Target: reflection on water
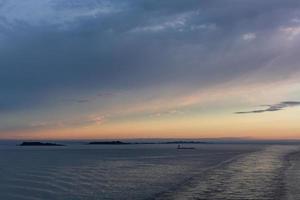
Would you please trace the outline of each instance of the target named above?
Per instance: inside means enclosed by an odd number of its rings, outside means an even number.
[[[25,199],[40,200],[61,200],[66,199],[79,200],[86,199],[90,200],[109,199],[278,199],[284,195],[285,182],[283,178],[287,166],[284,158],[291,152],[295,151],[297,147],[291,146],[236,145],[198,145],[196,150],[178,150],[172,145],[134,145],[121,147],[64,147],[46,148],[40,147],[30,148],[18,147],[0,149],[0,199],[11,200]]]
[[[285,194],[284,181],[283,183],[285,164],[285,156],[296,149],[295,147],[287,146],[270,146],[261,151],[256,152],[245,155],[236,160],[224,165],[221,165],[198,176],[193,178],[191,181],[186,183],[175,191],[171,191],[164,194],[157,199],[211,199],[215,200],[220,199],[271,199],[282,199]]]
[[[300,152],[293,152],[295,153],[291,153],[287,158],[288,158],[288,168],[285,174],[286,174],[285,184],[286,184],[287,193],[285,199],[290,200],[296,200],[300,199]]]

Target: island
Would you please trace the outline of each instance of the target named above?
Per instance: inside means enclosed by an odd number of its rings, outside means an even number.
[[[176,141],[158,142],[131,142],[113,141],[95,141],[87,143],[89,145],[132,145],[149,144],[208,144],[211,142],[197,141]]]
[[[47,143],[39,142],[23,142],[17,146],[66,146],[62,144],[53,143],[45,142]]]
[[[130,143],[118,141],[99,141],[101,142],[97,141],[99,142],[90,142],[87,144],[92,145],[123,145],[132,144]]]

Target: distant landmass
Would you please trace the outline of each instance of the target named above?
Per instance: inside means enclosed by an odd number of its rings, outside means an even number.
[[[159,144],[207,144],[212,142],[197,141],[171,141],[169,142],[163,142]]]
[[[18,145],[20,146],[65,146],[65,145],[53,143],[47,143],[49,142],[44,143],[40,142],[22,142],[22,143]]]
[[[87,144],[92,145],[121,145],[132,144],[130,143],[118,141],[101,141],[99,142],[90,142]]]
[[[207,144],[211,142],[197,141],[177,141],[161,142],[130,142],[114,141],[97,141],[95,142],[89,142],[88,145],[125,145],[142,144]]]

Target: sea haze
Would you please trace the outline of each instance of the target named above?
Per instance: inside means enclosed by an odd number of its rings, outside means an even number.
[[[232,144],[193,144],[194,149],[177,150],[175,144],[109,145],[73,145],[57,147],[25,147],[10,145],[1,145],[0,158],[0,199],[11,200],[26,199],[31,200],[61,200],[70,199],[75,200],[126,199],[221,199],[297,199],[299,176],[295,176],[300,168],[298,149],[297,145]]]

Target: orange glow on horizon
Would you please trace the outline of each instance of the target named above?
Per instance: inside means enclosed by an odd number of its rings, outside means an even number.
[[[253,114],[242,115],[232,114],[224,114],[208,116],[195,115],[179,117],[162,117],[147,119],[136,121],[128,121],[86,126],[85,127],[48,129],[49,130],[21,131],[8,134],[13,137],[5,139],[114,139],[137,138],[203,138],[244,137],[258,139],[300,139],[300,129],[298,119],[300,109],[294,109],[271,113]]]

